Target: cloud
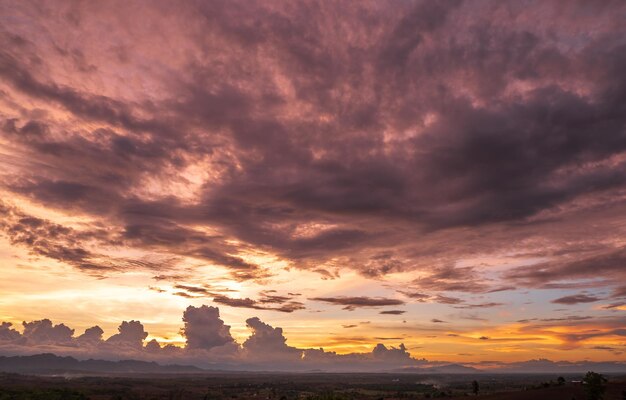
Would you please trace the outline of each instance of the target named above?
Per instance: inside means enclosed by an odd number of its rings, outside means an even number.
[[[418,292],[400,291],[399,292],[410,298],[415,300],[419,302],[424,302],[432,297],[431,296],[431,295],[423,293]]]
[[[13,342],[18,341],[22,339],[22,334],[16,330],[12,328],[12,323],[6,322],[2,322],[0,325],[0,341],[5,342]]]
[[[204,349],[206,350],[234,342],[230,332],[230,326],[224,324],[219,315],[219,308],[204,305],[200,307],[188,306],[183,315],[184,326],[182,332],[186,339],[186,346],[190,349]]]
[[[440,291],[471,292],[481,292],[488,291],[488,286],[478,277],[474,267],[460,267],[446,266],[434,270],[429,276],[423,278],[419,278],[413,281],[413,284],[422,289]]]
[[[247,319],[246,323],[252,334],[239,345],[230,335],[229,328],[221,319],[217,308],[204,305],[200,307],[188,306],[183,315],[184,326],[180,333],[186,338],[186,347],[177,347],[170,344],[164,345],[154,338],[146,342],[147,334],[142,323],[138,321],[122,321],[117,333],[102,341],[103,330],[96,326],[87,329],[82,335],[73,336],[74,330],[63,324],[55,324],[46,319],[23,323],[24,332],[20,333],[9,323],[0,323],[0,353],[9,355],[16,354],[36,354],[52,352],[58,355],[71,355],[80,359],[132,359],[154,361],[165,364],[189,364],[211,369],[242,370],[264,370],[307,371],[314,369],[329,371],[386,371],[406,367],[424,367],[440,365],[442,362],[431,362],[413,357],[402,343],[397,347],[376,344],[370,352],[341,354],[319,348],[304,349],[288,345],[283,330],[254,317]],[[567,320],[541,321],[523,326],[516,332],[519,336],[496,337],[482,336],[477,340],[499,342],[536,342],[548,336],[563,341],[565,347],[584,346],[586,341],[595,340],[591,344],[599,350],[606,350],[595,341],[602,338],[623,338],[626,334],[623,328],[624,320],[620,316],[602,319],[574,318]],[[367,346],[373,340],[380,341],[401,340],[401,335],[392,337],[336,337],[337,343],[350,342]],[[458,333],[446,333],[450,337],[465,337]],[[501,363],[501,367],[509,367],[507,363]]]
[[[458,304],[463,303],[463,300],[459,298],[449,296],[445,296],[440,294],[435,295],[422,293],[418,292],[414,292],[398,291],[411,299],[415,299],[419,302],[434,302],[444,304]]]
[[[44,319],[42,320],[22,323],[23,327],[24,327],[23,336],[30,342],[38,344],[69,344],[75,331],[63,324],[54,325],[49,319]]]
[[[92,345],[96,345],[102,343],[102,339],[104,331],[98,326],[94,326],[86,329],[84,333],[76,338],[76,341],[82,344]]]
[[[435,302],[443,304],[459,304],[463,302],[461,299],[454,297],[439,295],[438,295],[434,297]]]
[[[470,304],[455,305],[454,308],[463,309],[487,308],[503,306],[504,304],[505,303],[493,302],[488,302],[484,303]]]
[[[138,321],[131,320],[133,321],[123,321],[118,328],[118,333],[109,337],[106,341],[107,344],[135,349],[142,349],[144,339],[148,336],[148,332],[144,331],[144,326]]]
[[[149,14],[154,25],[128,27],[113,8],[80,11],[85,35],[67,40],[67,22],[26,3],[14,8],[17,15],[28,15],[32,28],[26,32],[15,20],[8,21],[1,35],[0,71],[6,102],[2,123],[3,153],[12,167],[5,172],[3,189],[55,210],[70,210],[90,217],[91,225],[44,242],[47,228],[29,231],[36,241],[11,233],[15,244],[94,274],[106,275],[121,270],[166,266],[118,260],[94,250],[104,244],[212,263],[228,270],[233,280],[256,280],[274,273],[241,256],[246,249],[263,249],[283,259],[289,266],[337,274],[319,266],[331,261],[370,277],[415,270],[419,290],[483,293],[516,287],[484,278],[481,266],[459,266],[458,261],[474,255],[509,250],[532,252],[537,242],[545,243],[540,251],[555,256],[544,269],[521,267],[506,276],[517,285],[545,286],[568,276],[590,277],[588,266],[574,266],[590,254],[567,258],[573,252],[569,226],[604,201],[606,213],[619,216],[620,199],[602,200],[624,188],[622,153],[626,148],[623,132],[623,47],[613,7],[569,5],[564,12],[550,3],[533,4],[541,16],[531,24],[528,8],[475,5],[464,2],[403,4],[392,8],[365,2],[351,8],[336,2],[326,8],[258,3],[237,11],[193,2],[172,11],[159,6],[125,8],[128,18]],[[621,229],[615,226],[595,231],[590,239],[578,229],[575,242],[604,243]],[[111,16],[109,30],[132,32],[102,44],[100,13]],[[115,91],[118,70],[143,79]],[[336,30],[325,30],[329,15],[340,15],[343,22]],[[105,220],[111,226],[101,235],[85,235]],[[580,36],[572,25],[597,27]],[[157,44],[153,38],[165,31],[168,39]],[[603,276],[617,270],[600,263]],[[220,65],[196,60],[221,60]],[[554,215],[569,212],[568,220]],[[107,54],[92,50],[104,46]]]
[[[603,308],[608,309],[616,309],[621,307],[626,306],[626,301],[620,301],[622,302],[617,302],[609,304],[603,307]]]
[[[404,310],[383,310],[385,311],[380,311],[379,314],[386,315],[401,315],[407,312]]]
[[[214,302],[232,307],[246,308],[264,310],[277,311],[287,313],[291,313],[295,311],[302,310],[306,308],[303,303],[296,301],[292,301],[291,297],[279,296],[271,296],[263,295],[259,300],[255,300],[248,298],[233,298],[223,295],[213,294],[213,300]],[[264,304],[281,304],[273,307]]]
[[[352,311],[357,308],[366,307],[364,308],[400,305],[406,304],[401,300],[378,297],[378,298],[362,296],[353,297],[341,296],[339,297],[318,297],[312,298],[309,300],[329,303],[335,305],[341,305],[345,306],[344,309]]]
[[[246,325],[252,330],[252,334],[242,344],[243,349],[254,358],[260,358],[266,360],[285,359],[292,360],[296,360],[300,359],[302,355],[302,351],[286,344],[286,338],[284,337],[282,328],[275,328],[263,322],[257,317],[246,319]]]
[[[145,346],[145,351],[152,353],[157,353],[162,349],[160,345],[156,339],[151,339]]]
[[[541,263],[535,265],[515,268],[506,273],[506,277],[514,280],[524,285],[534,287],[540,287],[545,286],[550,282],[566,281],[576,279],[595,279],[615,275],[620,276],[623,271],[622,266],[626,261],[626,249],[622,248],[611,248],[583,258],[571,260],[566,259],[561,261]]]
[[[565,296],[551,301],[552,303],[559,304],[565,304],[569,305],[583,303],[587,303],[600,301],[601,299],[597,297],[584,294],[578,294],[576,295]]]
[[[173,288],[178,289],[193,293],[199,294],[210,295],[211,293],[208,288],[194,286],[177,284]]]
[[[626,286],[621,286],[617,288],[616,288],[612,294],[612,296],[618,298],[622,297],[626,297]]]
[[[377,344],[372,353],[374,359],[386,361],[403,362],[409,361],[411,357],[407,351],[403,343],[397,348],[392,347],[388,348],[382,344]]]

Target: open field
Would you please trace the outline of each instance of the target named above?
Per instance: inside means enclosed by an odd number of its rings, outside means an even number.
[[[511,400],[531,399],[535,400],[584,399],[583,387],[569,381],[581,378],[577,376],[564,376],[569,383],[556,385],[557,376],[549,375],[433,375],[391,374],[325,374],[321,373],[299,374],[245,373],[212,373],[200,375],[148,375],[128,377],[114,376],[101,377],[89,376],[31,376],[12,374],[0,374],[0,400],[16,399],[23,400],[76,400],[91,399],[95,400],[132,399],[202,400],[207,399],[318,399],[322,400],[359,399],[377,399],[466,398],[471,395],[471,382],[475,379],[480,383],[480,394],[475,398]],[[626,377],[614,376],[609,378],[605,400],[623,400],[622,392],[626,390]]]

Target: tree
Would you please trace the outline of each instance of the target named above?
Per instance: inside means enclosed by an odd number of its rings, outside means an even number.
[[[478,395],[479,391],[479,383],[475,380],[473,381],[472,382],[472,392],[475,394],[473,395]]]
[[[606,385],[607,379],[600,374],[590,371],[584,376],[583,382],[587,396],[588,400],[602,400],[604,393],[606,389]]]
[[[561,376],[560,375],[557,379],[558,386],[559,385],[564,385],[565,383],[565,379]]]

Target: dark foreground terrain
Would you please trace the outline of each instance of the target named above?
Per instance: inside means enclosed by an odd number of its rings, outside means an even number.
[[[479,384],[479,399],[523,400],[557,400],[586,399],[583,386],[572,382],[582,378],[578,375],[564,375],[566,383],[559,385],[557,381],[558,376],[550,375],[494,374],[448,375],[378,374],[327,374],[319,373],[297,374],[249,373],[213,373],[198,375],[135,375],[131,377],[112,376],[102,377],[70,375],[60,376],[32,376],[13,374],[0,374],[0,400],[15,399],[23,400],[136,399],[200,400],[207,399],[274,399],[278,400],[303,399],[337,400],[342,399],[373,399],[466,398],[473,395],[471,382],[476,379]],[[610,376],[604,400],[622,400],[626,389],[626,376]]]

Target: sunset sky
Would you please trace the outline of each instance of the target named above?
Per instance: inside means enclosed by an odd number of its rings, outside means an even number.
[[[34,353],[46,348],[72,355],[88,341],[77,338],[89,327],[100,326],[92,352],[105,358],[109,344],[125,341],[125,327],[141,327],[135,350],[180,354],[172,346],[204,349],[217,360],[245,350],[249,360],[265,361],[264,338],[271,337],[286,357],[306,348],[341,354],[370,352],[379,342],[404,357],[478,365],[546,358],[552,360],[626,361],[626,3],[622,1],[119,1],[0,1],[0,322],[0,354]]]

